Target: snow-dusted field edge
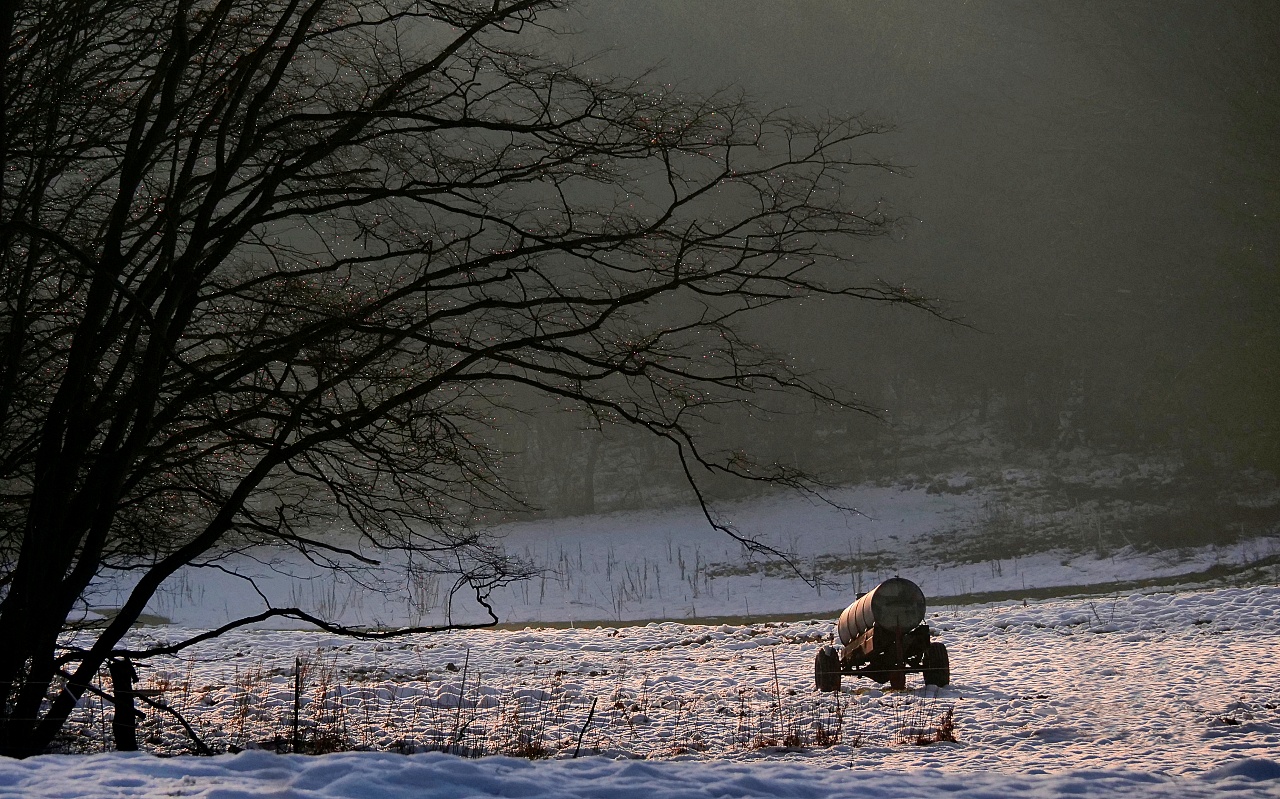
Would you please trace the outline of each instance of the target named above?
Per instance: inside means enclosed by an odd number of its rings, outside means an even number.
[[[649,758],[759,763],[785,760],[821,768],[1065,774],[1126,769],[1156,776],[1134,790],[1164,791],[1170,778],[1203,777],[1243,759],[1276,759],[1280,749],[1280,587],[1260,586],[950,608],[933,612],[928,621],[952,651],[953,683],[945,689],[924,689],[914,676],[906,693],[885,692],[868,680],[848,679],[839,697],[812,692],[812,655],[833,631],[830,620],[714,627],[669,623],[613,628],[460,632],[373,643],[294,631],[242,631],[143,669],[144,684],[165,686],[167,696],[214,748],[271,746],[290,735],[296,658],[309,663],[300,710],[301,735],[374,750],[420,751],[456,741],[465,749],[499,753],[518,743],[520,733],[535,729],[550,758],[568,758],[581,739],[583,753],[622,759]],[[177,753],[188,747],[180,728],[166,722],[143,728],[151,749]],[[92,752],[106,716],[89,701],[77,727],[77,745]],[[917,727],[928,731],[950,709],[958,742],[915,745]],[[312,765],[283,760],[280,779],[307,781]],[[794,729],[804,743],[789,750],[773,745]],[[180,630],[156,627],[144,636],[160,640],[182,634]],[[831,732],[839,721],[839,740],[819,741],[818,724]],[[1053,792],[1066,782],[1031,781]],[[881,777],[896,786],[918,777]],[[565,775],[570,766],[553,766],[546,774]],[[599,764],[600,775],[623,774]]]

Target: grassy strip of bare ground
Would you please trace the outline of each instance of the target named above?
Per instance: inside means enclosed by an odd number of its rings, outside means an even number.
[[[1033,587],[997,591],[977,592],[928,597],[930,607],[949,607],[1028,599],[1082,598],[1150,588],[1173,587],[1189,589],[1270,585],[1280,582],[1280,555],[1261,558],[1248,564],[1217,564],[1202,570],[1177,575],[1076,585]],[[503,630],[592,628],[597,627],[621,628],[666,623],[739,626],[769,622],[787,622],[834,619],[843,611],[842,607],[828,612],[815,612],[704,616],[673,618],[661,617],[627,620],[584,620],[569,622],[516,622],[499,624],[487,629]]]
[[[161,754],[178,754],[207,746],[213,752],[254,749],[311,754],[356,750],[401,752],[441,751],[468,757],[498,754],[533,759],[594,754],[637,757],[793,752],[842,746],[918,744],[955,740],[954,706],[924,692],[850,692],[822,694],[788,688],[778,675],[775,652],[768,663],[756,668],[773,670],[768,685],[700,693],[656,696],[653,682],[646,675],[630,675],[624,659],[613,674],[613,689],[604,695],[574,690],[564,671],[509,682],[500,689],[487,685],[470,660],[433,695],[409,685],[348,683],[333,662],[318,654],[297,657],[290,668],[269,668],[264,662],[236,672],[231,686],[199,684],[195,662],[151,676],[146,684],[164,691],[164,702],[184,723],[162,713],[149,712],[140,727],[143,748]],[[110,751],[112,706],[96,694],[81,706],[59,748],[68,752]],[[190,735],[194,731],[204,746],[193,746]]]

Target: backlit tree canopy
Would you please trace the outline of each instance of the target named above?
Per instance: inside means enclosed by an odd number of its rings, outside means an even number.
[[[286,547],[350,574],[375,565],[377,551],[414,553],[416,567],[450,575],[476,600],[522,571],[471,522],[478,512],[522,502],[504,483],[488,431],[496,418],[540,397],[656,433],[693,477],[706,469],[799,485],[801,476],[699,447],[696,421],[717,408],[775,390],[843,401],[743,335],[741,322],[758,308],[818,295],[923,305],[910,293],[857,275],[848,260],[859,238],[883,233],[889,223],[849,182],[865,166],[854,145],[876,129],[853,120],[809,122],[726,98],[691,98],[543,55],[557,2],[538,0],[407,2],[85,0],[6,3],[1,33],[7,46],[0,103],[0,283],[0,519],[0,753],[41,752],[163,581],[187,564],[215,564],[222,553]],[[137,584],[111,621],[66,643],[94,582],[122,572]],[[325,519],[359,532],[359,547],[314,533]],[[298,609],[265,607],[258,619],[280,615],[329,624]]]

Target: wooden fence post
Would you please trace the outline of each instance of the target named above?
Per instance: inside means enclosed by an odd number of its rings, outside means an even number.
[[[112,730],[116,751],[138,751],[137,719],[143,715],[134,708],[135,691],[134,684],[137,679],[137,672],[128,658],[116,658],[109,661],[109,671],[112,684],[114,711],[112,723]]]

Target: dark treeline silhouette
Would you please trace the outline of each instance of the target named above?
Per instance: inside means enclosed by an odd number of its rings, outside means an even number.
[[[731,86],[800,108],[867,111],[895,124],[875,147],[906,169],[876,182],[890,203],[910,219],[898,237],[860,255],[875,267],[944,298],[972,327],[954,328],[880,308],[853,315],[815,303],[772,316],[763,334],[798,361],[827,370],[884,413],[884,425],[801,404],[759,426],[758,437],[776,457],[837,467],[845,479],[894,471],[905,436],[950,431],[960,454],[980,427],[1005,452],[1078,450],[1166,454],[1202,476],[1226,479],[1243,468],[1280,472],[1280,87],[1280,11],[1264,0],[1106,4],[846,2],[792,4],[714,1],[594,3],[582,19],[579,47],[608,46],[603,65],[662,62],[658,75],[679,85]],[[553,460],[544,450],[531,463]]]

